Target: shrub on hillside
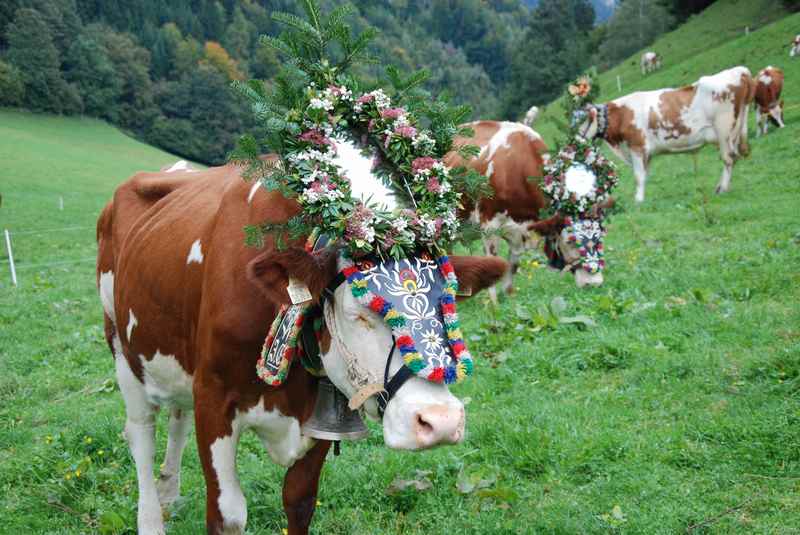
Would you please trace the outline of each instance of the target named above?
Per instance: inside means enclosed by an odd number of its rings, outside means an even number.
[[[20,72],[16,67],[0,60],[0,105],[9,106],[18,106],[22,103],[22,99],[24,91],[24,86]]]

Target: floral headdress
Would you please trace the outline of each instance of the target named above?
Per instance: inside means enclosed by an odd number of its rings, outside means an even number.
[[[283,13],[272,16],[292,29],[278,38],[264,37],[264,41],[290,57],[270,94],[259,81],[234,84],[249,100],[267,135],[259,140],[252,136],[243,137],[231,159],[246,166],[245,177],[259,180],[267,190],[278,190],[301,205],[301,212],[284,224],[263,224],[246,229],[249,244],[261,246],[265,232],[275,232],[278,247],[304,236],[322,235],[342,249],[343,273],[355,298],[381,316],[392,330],[405,366],[413,373],[432,382],[450,383],[459,381],[472,372],[472,360],[462,338],[455,306],[458,279],[446,255],[462,229],[456,215],[464,196],[475,198],[483,192],[488,179],[467,167],[449,168],[441,159],[454,148],[453,138],[472,134],[470,130],[458,127],[470,111],[467,107],[452,106],[444,99],[433,99],[418,88],[428,75],[422,72],[403,79],[395,69],[386,69],[394,90],[374,89],[364,91],[347,70],[354,59],[363,56],[372,31],[352,39],[350,29],[341,22],[349,8],[341,6],[323,22],[315,1],[304,0],[307,21]],[[374,172],[405,206],[391,209],[352,196],[351,184],[337,156],[346,143],[372,155]],[[271,384],[281,383],[294,352],[296,321],[289,317],[286,327],[289,349],[276,356],[274,366],[267,366],[271,353],[266,345],[258,375]],[[370,259],[400,277],[410,276],[415,281],[428,280],[424,290],[409,281],[396,290],[373,281],[381,277],[358,268],[357,261]],[[326,59],[326,48],[334,42],[343,60],[336,64]],[[477,147],[458,147],[465,161],[478,153]],[[271,163],[258,157],[265,147],[278,155]],[[396,298],[417,303],[404,308]],[[428,338],[421,337],[422,329],[431,329]]]
[[[259,245],[265,232],[276,231],[295,239],[316,230],[345,246],[353,257],[376,253],[380,258],[403,258],[425,249],[440,257],[460,235],[460,224],[455,214],[464,196],[475,197],[485,189],[486,178],[467,167],[449,168],[441,158],[452,149],[455,136],[471,133],[457,126],[467,115],[470,109],[431,98],[418,88],[428,75],[423,72],[404,79],[392,68],[386,70],[394,90],[376,89],[364,92],[347,70],[352,59],[362,54],[367,42],[363,35],[351,40],[349,29],[342,31],[339,10],[328,18],[333,22],[321,22],[314,1],[304,5],[317,29],[307,38],[302,31],[311,31],[288,15],[276,14],[281,22],[287,17],[295,31],[266,41],[293,58],[278,77],[275,91],[269,95],[259,81],[234,84],[252,101],[257,117],[269,133],[261,140],[245,135],[232,159],[249,166],[246,175],[258,179],[269,190],[278,189],[301,204],[302,212],[283,226],[266,224],[247,229],[249,242]],[[337,144],[348,141],[373,157],[373,171],[404,205],[393,210],[352,197],[350,182],[337,161]],[[336,65],[324,58],[329,43],[337,43],[347,58]],[[278,160],[271,163],[258,159],[262,147],[278,154]],[[477,154],[477,147],[459,147],[464,156]],[[301,40],[306,48],[295,45]]]
[[[602,270],[605,265],[602,241],[605,231],[602,221],[604,216],[602,207],[608,202],[612,191],[619,181],[615,164],[603,156],[593,140],[585,140],[578,134],[574,125],[569,125],[567,142],[561,146],[556,156],[547,163],[541,189],[549,197],[553,211],[562,215],[566,223],[561,236],[576,246],[582,258],[581,267],[592,274]],[[565,98],[567,115],[571,119],[575,111],[591,103],[599,91],[593,80],[593,74],[580,77],[566,88],[568,94]]]

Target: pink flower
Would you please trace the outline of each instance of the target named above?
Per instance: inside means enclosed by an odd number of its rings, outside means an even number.
[[[317,130],[312,129],[305,132],[299,136],[299,140],[322,146],[323,145],[331,145],[332,143],[323,133]]]
[[[374,95],[370,94],[363,94],[365,95],[361,95],[357,100],[357,103],[363,104],[368,103],[374,101]]]
[[[329,85],[328,88],[332,95],[339,96],[344,93],[344,88],[342,87],[337,86],[333,85]]]
[[[370,132],[374,130],[375,122],[375,120],[374,119],[370,119],[367,126],[368,131],[370,131]]]
[[[430,177],[427,181],[426,185],[427,191],[434,193],[439,193],[441,190],[441,185],[436,177]]]
[[[372,160],[371,170],[375,170],[376,169],[381,165],[382,161],[380,154],[376,152]]]
[[[403,126],[395,128],[395,133],[402,137],[411,139],[415,136],[417,132],[416,128],[409,126]]]
[[[388,108],[381,111],[381,117],[385,119],[396,119],[403,115],[407,112],[402,108]]]
[[[413,174],[418,174],[421,170],[431,169],[436,162],[434,158],[428,156],[424,157],[419,157],[412,161],[412,170]]]

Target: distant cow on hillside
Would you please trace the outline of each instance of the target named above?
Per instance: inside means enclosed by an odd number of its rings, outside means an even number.
[[[640,61],[640,65],[642,73],[642,76],[661,68],[661,56],[656,53],[657,52],[649,51],[642,54]]]
[[[523,124],[527,126],[532,128],[540,112],[539,108],[536,106],[531,106],[527,112],[523,121]]]
[[[636,201],[643,202],[649,162],[657,154],[695,151],[708,143],[718,144],[724,167],[716,193],[729,191],[732,169],[735,161],[749,152],[747,141],[747,124],[748,106],[752,101],[755,88],[750,71],[746,67],[738,66],[713,75],[702,77],[694,84],[677,89],[665,89],[635,93],[619,98],[604,105],[590,105],[577,112],[573,118],[582,136],[588,139],[602,137],[614,151],[632,165],[637,182]]]
[[[800,55],[800,34],[797,34],[793,40],[790,44],[790,57],[794,57]]]
[[[780,128],[784,128],[783,115],[783,101],[780,97],[783,86],[784,76],[783,72],[780,68],[769,66],[760,71],[756,79],[754,102],[756,113],[757,136],[767,133],[769,122],[771,118]]]

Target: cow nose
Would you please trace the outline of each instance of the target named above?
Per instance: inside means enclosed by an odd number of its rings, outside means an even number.
[[[455,407],[443,404],[426,406],[415,413],[414,430],[417,443],[420,448],[427,448],[442,444],[455,444],[461,442],[464,436],[465,414],[463,406]]]
[[[589,273],[585,270],[580,268],[575,271],[575,282],[579,288],[586,286],[598,286],[602,285],[604,281],[603,276],[601,272],[593,273]]]

